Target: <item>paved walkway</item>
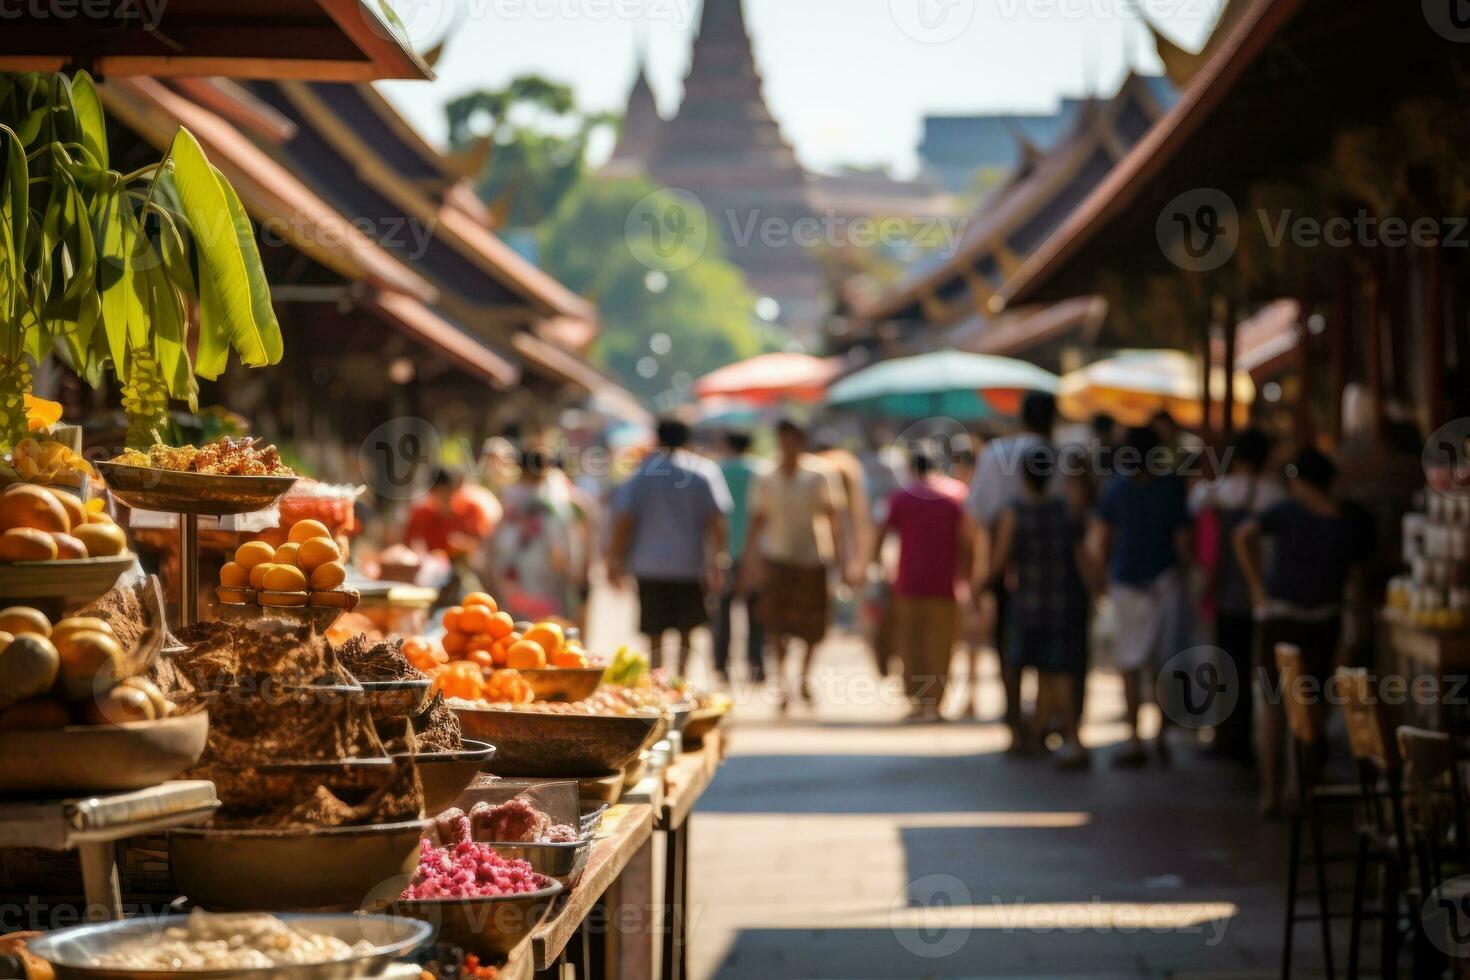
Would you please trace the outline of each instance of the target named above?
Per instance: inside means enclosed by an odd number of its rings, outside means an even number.
[[[1060,773],[1044,762],[1007,759],[1002,726],[992,723],[899,724],[904,709],[893,687],[874,683],[865,649],[853,640],[834,640],[822,648],[822,706],[779,718],[761,690],[739,689],[729,759],[692,820],[693,976],[703,978],[1134,977],[1261,977],[1277,975],[1285,827],[1255,818],[1250,782],[1227,764],[1201,758],[1181,741],[1171,770],[1114,771],[1106,766],[1107,745],[1120,739],[1121,690],[1112,675],[1096,673],[1090,683],[1085,741],[1100,748],[1088,773]],[[995,718],[1000,708],[998,682],[988,676],[982,686],[982,718]],[[707,660],[701,653],[689,673],[701,681]]]

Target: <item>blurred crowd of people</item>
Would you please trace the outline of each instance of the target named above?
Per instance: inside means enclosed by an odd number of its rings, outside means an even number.
[[[1179,655],[1216,660],[1212,675],[1236,686],[1232,709],[1209,721],[1212,751],[1244,763],[1260,763],[1263,809],[1275,809],[1280,799],[1282,723],[1269,650],[1282,640],[1302,648],[1311,675],[1325,680],[1340,654],[1344,604],[1372,544],[1371,521],[1334,497],[1334,462],[1312,447],[1285,457],[1259,430],[1246,430],[1212,454],[1163,412],[1146,425],[1125,427],[1098,416],[1083,433],[1059,438],[1053,398],[1033,392],[1024,398],[1016,431],[984,440],[966,434],[888,442],[874,435],[860,452],[813,443],[803,425],[784,419],[769,432],[727,432],[695,452],[691,427],[671,418],[658,423],[656,444],[618,481],[574,475],[554,451],[531,444],[517,452],[514,478],[492,491],[447,471],[413,508],[404,527],[403,545],[450,556],[450,566],[531,619],[555,615],[581,626],[595,569],[604,565],[609,584],[637,591],[640,630],[658,662],[678,672],[695,630],[709,628],[718,681],[767,682],[781,709],[815,701],[814,655],[834,625],[867,634],[880,675],[900,672],[913,720],[980,716],[981,657],[996,653],[1014,755],[1051,755],[1063,767],[1085,767],[1091,754],[1080,733],[1089,670],[1109,666],[1123,678],[1127,739],[1110,753],[1113,766],[1168,764],[1170,706],[1163,703],[1152,739],[1145,740],[1144,707],[1159,698],[1158,670]],[[753,452],[758,442],[773,445],[768,459]]]

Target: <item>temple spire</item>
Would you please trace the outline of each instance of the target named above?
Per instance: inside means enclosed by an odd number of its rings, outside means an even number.
[[[646,169],[658,150],[660,135],[664,122],[659,114],[655,97],[647,76],[645,47],[640,39],[638,46],[636,75],[628,98],[627,107],[616,144],[608,164],[613,168],[640,172]]]

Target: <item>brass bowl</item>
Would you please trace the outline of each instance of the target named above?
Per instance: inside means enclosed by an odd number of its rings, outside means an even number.
[[[255,512],[269,507],[297,481],[296,476],[227,476],[174,471],[109,462],[94,463],[115,497],[131,507],[149,510],[200,515],[229,515]]]
[[[496,756],[484,768],[497,775],[514,776],[576,777],[619,770],[635,758],[663,723],[662,715],[654,713],[631,715],[561,714],[490,708],[460,707],[452,704],[460,721],[464,736],[496,745]]]
[[[107,593],[138,559],[131,552],[120,555],[46,561],[31,561],[0,564],[0,596],[9,599],[63,599],[63,606],[73,608],[85,605]]]
[[[180,828],[169,831],[169,862],[178,888],[195,905],[212,910],[355,910],[373,902],[388,887],[401,891],[416,870],[423,823],[415,820],[386,824],[332,828],[304,827],[295,829],[243,830]]]
[[[601,684],[604,674],[603,668],[550,668],[526,669],[518,671],[528,683],[537,701],[558,702],[575,702],[584,700],[592,695]]]
[[[461,899],[401,900],[391,905],[387,911],[427,922],[436,929],[436,943],[449,943],[484,957],[505,958],[547,917],[563,887],[560,882],[547,878],[545,887],[535,892],[497,897]]]
[[[462,750],[443,752],[423,752],[411,754],[418,768],[425,798],[425,813],[432,818],[455,805],[456,800],[473,781],[496,752],[495,745],[465,739]],[[403,758],[409,754],[394,755],[394,759]]]
[[[150,721],[137,721],[118,725],[70,726],[55,730],[0,732],[0,794],[33,794],[118,792],[146,788],[171,779],[198,762],[205,748],[209,727],[208,714],[202,711]]]

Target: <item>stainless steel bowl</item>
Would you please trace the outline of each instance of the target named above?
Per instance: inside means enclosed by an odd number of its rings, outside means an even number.
[[[28,951],[51,964],[60,980],[161,980],[182,975],[199,980],[263,980],[267,978],[329,980],[379,976],[395,959],[411,955],[431,937],[433,930],[427,923],[399,916],[360,914],[283,914],[276,917],[312,932],[334,936],[350,944],[365,939],[375,947],[372,953],[336,962],[307,965],[285,965],[259,969],[190,971],[130,970],[92,966],[93,958],[117,950],[127,944],[158,938],[164,927],[185,924],[187,916],[175,916],[159,920],[141,919],[81,926],[48,933],[27,943]]]
[[[585,869],[594,841],[586,839],[573,842],[531,843],[509,842],[489,842],[504,859],[525,859],[535,871],[561,883],[568,889],[575,887]]]

